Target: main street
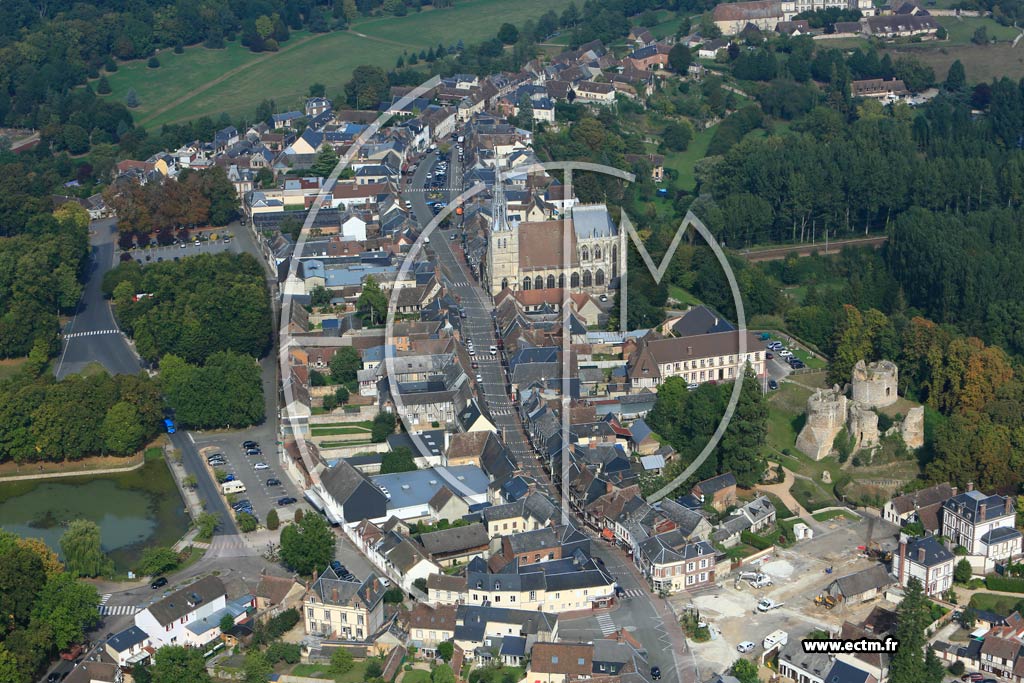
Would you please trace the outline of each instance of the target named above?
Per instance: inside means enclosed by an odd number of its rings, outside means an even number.
[[[619,628],[625,628],[644,645],[652,666],[659,666],[665,683],[696,683],[698,675],[694,658],[687,645],[678,621],[667,600],[652,595],[648,586],[631,561],[619,548],[600,540],[594,532],[574,518],[573,524],[591,535],[593,553],[615,577],[625,596],[613,611],[565,619],[560,623],[561,638],[585,641],[609,635]],[[493,359],[487,350],[498,342],[492,315],[493,302],[452,250],[452,245],[462,240],[456,226],[444,231],[436,229],[430,236],[429,249],[434,253],[449,287],[460,303],[466,315],[463,321],[463,335],[472,340],[477,354],[478,396],[524,472],[546,486],[559,499],[559,495],[526,437],[517,409],[507,392],[507,378],[502,351]],[[433,212],[426,202],[426,193],[419,190],[427,184],[426,175],[434,166],[438,155],[432,153],[422,160],[409,185],[413,191],[406,194],[419,225],[424,228],[433,218]],[[450,179],[462,178],[462,170],[454,154],[450,162]],[[459,194],[463,189],[453,183],[448,199]]]

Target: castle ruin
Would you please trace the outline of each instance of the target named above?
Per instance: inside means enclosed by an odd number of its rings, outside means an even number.
[[[879,418],[874,409],[891,405],[897,400],[898,367],[893,362],[884,360],[868,364],[861,360],[854,367],[851,380],[852,399],[847,399],[845,391],[837,385],[825,390],[820,389],[808,398],[805,424],[796,441],[796,448],[815,460],[821,460],[832,452],[836,435],[845,427],[853,440],[854,450],[872,449],[880,445]],[[924,407],[918,406],[911,409],[903,420],[887,430],[885,436],[898,432],[909,449],[916,449],[923,445],[924,429]]]
[[[893,404],[898,399],[898,369],[895,363],[887,360],[883,360],[867,364],[861,359],[854,366],[851,379],[852,391],[852,400],[868,409],[883,407]]]

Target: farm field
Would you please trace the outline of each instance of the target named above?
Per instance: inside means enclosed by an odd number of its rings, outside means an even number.
[[[134,110],[137,124],[152,130],[166,123],[179,123],[206,115],[216,119],[222,112],[234,116],[251,115],[260,101],[272,98],[280,111],[299,107],[311,83],[324,83],[331,98],[339,94],[356,66],[367,64],[391,69],[403,51],[456,43],[460,38],[469,45],[493,36],[504,21],[520,24],[551,9],[559,14],[571,0],[467,0],[450,9],[424,11],[403,17],[368,18],[355,23],[349,31],[318,34],[296,31],[277,53],[253,53],[236,41],[223,50],[209,50],[201,46],[188,47],[180,56],[167,49],[159,53],[160,69],[149,69],[144,59],[120,64],[119,71],[106,75],[113,91],[108,97],[122,101],[130,89],[136,92],[140,105]]]

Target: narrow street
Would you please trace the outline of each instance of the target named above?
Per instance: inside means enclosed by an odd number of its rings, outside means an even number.
[[[650,664],[661,668],[663,680],[667,683],[697,683],[699,676],[693,656],[687,645],[677,617],[666,600],[652,595],[646,581],[624,551],[602,540],[573,515],[571,523],[591,536],[593,553],[616,578],[624,593],[615,609],[566,619],[561,629],[563,639],[591,640],[607,636],[620,628],[626,628],[647,650]],[[498,343],[493,317],[493,301],[477,281],[468,274],[466,265],[456,257],[451,245],[462,238],[457,225],[447,230],[436,229],[430,236],[428,247],[436,256],[447,285],[459,300],[466,314],[463,331],[479,353],[476,359],[481,389],[477,392],[508,448],[515,456],[523,472],[545,486],[557,502],[562,496],[547,474],[526,435],[519,414],[508,393],[508,380],[503,349],[493,360],[485,350]],[[433,168],[438,156],[433,152],[422,160],[413,177],[407,195],[421,229],[434,218],[422,189],[427,183],[426,174]],[[454,154],[449,163],[452,181],[448,201],[464,189],[455,180],[461,180],[462,170]]]

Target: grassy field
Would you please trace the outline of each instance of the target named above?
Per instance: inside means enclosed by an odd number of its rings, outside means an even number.
[[[355,435],[353,434],[364,435],[369,435],[371,430],[359,427],[327,427],[319,428],[315,424],[311,428],[312,436]]]
[[[1008,43],[1000,43],[995,45],[980,46],[972,44],[943,47],[934,44],[930,46],[903,46],[886,50],[892,59],[909,54],[915,56],[923,63],[933,68],[939,82],[944,81],[950,66],[955,60],[960,60],[964,67],[968,83],[989,82],[994,78],[1006,76],[1016,80],[1024,76],[1024,50],[1019,44],[1016,49]]]
[[[797,479],[789,491],[803,507],[810,512],[812,512],[823,507],[827,507],[835,504],[837,499],[816,483],[805,479]]]
[[[701,304],[700,300],[696,298],[693,294],[677,285],[668,285],[668,296],[672,299],[676,301],[682,306],[695,306]]]
[[[767,445],[772,449],[780,452],[784,449],[793,449],[799,432],[803,425],[807,399],[812,392],[805,387],[789,382],[782,382],[779,389],[771,394],[768,400],[769,407]]]
[[[1008,42],[1013,41],[1019,33],[1017,29],[999,24],[994,19],[985,17],[965,17],[961,18],[945,16],[936,17],[936,21],[948,31],[948,40],[939,44],[943,46],[950,45],[963,45],[970,44],[976,30],[982,27],[986,29],[989,39]]]
[[[340,93],[355,67],[364,63],[391,69],[404,50],[419,51],[442,43],[447,46],[461,39],[468,45],[493,36],[501,22],[523,23],[527,18],[536,17],[551,9],[560,13],[571,0],[463,0],[451,9],[428,10],[403,17],[368,18],[354,24],[350,31],[318,34],[296,31],[277,53],[253,53],[235,41],[222,50],[208,50],[200,46],[190,47],[178,56],[168,49],[160,53],[161,68],[149,70],[145,59],[122,64],[117,72],[107,75],[113,92],[106,97],[122,100],[129,90],[135,90],[140,104],[135,110],[136,122],[147,128],[208,116],[216,118],[223,112],[232,115],[252,115],[257,104],[264,99],[273,99],[281,112],[300,105],[311,83],[322,82],[331,98]]]
[[[705,157],[712,138],[718,126],[713,126],[695,134],[694,138],[685,151],[666,155],[665,167],[675,170],[678,174],[677,185],[682,189],[692,191],[696,186],[696,180],[694,172],[694,168],[697,162]]]

